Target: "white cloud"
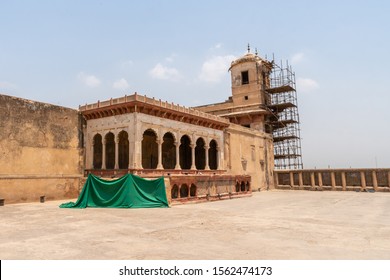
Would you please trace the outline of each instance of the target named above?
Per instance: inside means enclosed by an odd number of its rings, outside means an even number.
[[[0,90],[9,90],[16,89],[17,87],[17,86],[13,84],[6,81],[0,81]]]
[[[118,80],[116,80],[113,84],[113,88],[118,90],[122,90],[122,91],[126,90],[130,87],[126,79],[122,78]]]
[[[170,56],[165,58],[166,61],[170,63],[172,63],[177,56],[176,54],[174,54],[170,55]]]
[[[297,64],[303,61],[305,56],[304,53],[300,52],[295,54],[294,54],[291,59],[291,63],[293,64]]]
[[[212,47],[211,46],[211,50],[216,50],[221,48],[222,47],[222,43],[218,43]]]
[[[78,79],[87,86],[90,87],[98,87],[101,83],[101,82],[98,78],[93,75],[89,75],[84,73],[85,72],[80,72],[78,75]]]
[[[297,86],[297,91],[299,92],[306,93],[314,91],[318,89],[319,88],[319,84],[314,80],[309,78],[297,78],[297,82],[296,80]]]
[[[199,74],[199,78],[201,81],[210,82],[220,82],[223,77],[227,73],[231,63],[235,58],[235,56],[231,55],[228,55],[224,56],[216,56],[204,62],[201,69],[201,73]]]
[[[181,77],[180,73],[179,72],[176,68],[166,67],[161,64],[161,63],[157,63],[154,68],[150,70],[149,74],[154,78],[156,79],[167,80],[176,81],[180,79]]]
[[[123,61],[122,60],[121,65],[123,68],[132,66],[133,65],[133,61],[131,60],[125,60],[127,61]]]

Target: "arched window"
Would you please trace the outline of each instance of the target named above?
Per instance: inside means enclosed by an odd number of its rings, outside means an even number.
[[[249,191],[250,189],[250,184],[248,181],[246,184],[246,191]]]
[[[121,131],[118,135],[118,141],[119,139],[118,148],[118,159],[119,169],[128,169],[129,161],[129,146],[128,133],[125,131]]]
[[[241,191],[244,192],[245,192],[245,182],[241,182]]]
[[[200,170],[204,170],[205,168],[205,143],[203,139],[204,138],[198,138],[196,142],[195,153],[195,161],[196,169]]]
[[[180,165],[181,169],[189,169],[191,168],[192,160],[192,154],[190,144],[191,143],[190,139],[187,135],[183,135],[185,136],[182,136],[180,142],[181,144],[179,149],[180,153]]]
[[[188,185],[186,184],[182,184],[180,188],[180,198],[183,198],[188,197],[189,191]]]
[[[102,167],[102,150],[103,152],[102,143],[102,137],[100,134],[96,134],[93,139],[93,169],[101,169]]]
[[[240,192],[240,183],[238,182],[236,182],[235,190],[236,192]]]
[[[105,147],[106,153],[106,169],[114,169],[115,165],[115,137],[113,133],[110,132],[106,134],[105,139],[106,143]]]
[[[195,197],[196,195],[196,189],[197,189],[195,184],[191,184],[190,191],[190,197]]]
[[[176,160],[176,149],[174,143],[174,137],[171,132],[166,132],[163,137],[162,150],[162,160],[163,168],[166,169],[173,169],[175,168]]]
[[[156,134],[153,130],[149,129],[143,133],[142,148],[142,164],[143,168],[148,169],[155,169],[157,168],[158,158],[158,151],[157,136]]]
[[[174,184],[171,190],[171,198],[174,199],[178,198],[178,192],[179,194],[178,187],[175,183],[175,186]]]
[[[217,143],[215,140],[211,140],[210,142],[209,149],[208,154],[209,152],[209,165],[211,170],[217,170],[218,168],[218,156]]]

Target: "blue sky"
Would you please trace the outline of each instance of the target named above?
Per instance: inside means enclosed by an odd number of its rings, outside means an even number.
[[[135,92],[189,106],[225,101],[231,93],[228,68],[231,60],[245,53],[247,44],[258,49],[260,55],[270,57],[274,54],[276,60],[288,60],[296,74],[300,117],[304,168],[379,167],[390,167],[390,88],[387,83],[390,75],[390,1],[219,1],[215,0],[181,1],[72,1],[39,1],[0,0],[0,93],[76,108],[81,104],[90,103]]]

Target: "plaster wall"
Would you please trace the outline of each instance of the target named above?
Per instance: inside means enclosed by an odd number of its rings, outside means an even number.
[[[273,148],[273,143],[268,133],[267,134],[243,127],[239,125],[232,124],[226,129],[225,136],[225,155],[226,166],[229,173],[234,175],[238,175],[242,174],[251,176],[251,188],[253,191],[270,189],[268,188],[274,188],[273,169],[274,169]]]
[[[5,199],[6,203],[11,202],[21,202],[36,201],[37,197],[44,195],[48,198],[76,197],[83,168],[82,164],[81,141],[82,135],[80,130],[81,120],[77,110],[23,99],[4,95],[0,95],[0,198]]]

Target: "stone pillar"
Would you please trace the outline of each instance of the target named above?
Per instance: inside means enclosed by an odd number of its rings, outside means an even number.
[[[196,145],[194,144],[192,144],[190,145],[191,149],[191,161],[192,159],[191,168],[189,169],[193,170],[196,170],[195,159],[195,149]]]
[[[372,172],[372,178],[374,190],[377,190],[378,189],[377,174],[375,170],[373,171]]]
[[[180,163],[180,143],[176,141],[174,144],[175,144],[176,152],[176,159],[175,170],[181,170]]]
[[[310,172],[311,186],[314,187],[315,185],[315,177],[313,176],[315,176],[314,173],[315,172]]]
[[[91,152],[89,164],[90,164],[89,169],[94,169],[94,146],[95,142],[94,139],[92,139]]]
[[[332,189],[335,189],[336,185],[335,174],[334,172],[331,172],[331,183]]]
[[[346,179],[345,172],[341,172],[341,175],[342,187],[345,192],[346,189]]]
[[[221,157],[221,150],[220,146],[217,146],[217,170],[222,170]]]
[[[102,145],[102,167],[100,168],[105,169],[106,169],[106,139],[104,138],[102,142],[103,142]]]
[[[294,176],[293,172],[289,172],[290,184],[290,186],[294,186]]]
[[[206,143],[205,148],[205,170],[210,170],[209,163],[209,147]]]
[[[366,183],[365,172],[363,171],[360,172],[361,182],[361,188],[364,189],[366,188]]]
[[[162,160],[162,142],[164,141],[160,140],[157,140],[156,142],[158,146],[158,160],[157,169],[163,169]]]
[[[138,139],[135,143],[135,162],[134,164],[136,169],[143,169],[142,162],[142,138],[141,141],[138,141]]]
[[[298,174],[299,186],[303,186],[303,176],[302,172],[299,172]]]
[[[119,169],[119,136],[117,136],[114,138],[115,144],[115,162],[114,169]]]
[[[135,156],[134,158],[135,144],[134,133],[130,133],[131,130],[129,128],[128,133],[128,137],[129,135],[128,141],[129,139],[129,145],[128,156],[129,158],[128,169],[132,169],[135,168]]]
[[[323,186],[322,179],[322,173],[320,172],[318,172],[318,179],[319,187],[322,187]]]

